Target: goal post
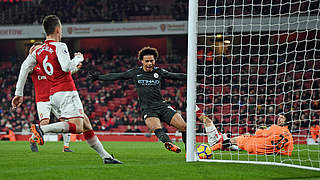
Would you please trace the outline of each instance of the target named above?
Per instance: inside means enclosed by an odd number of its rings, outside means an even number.
[[[287,1],[254,1],[250,0],[240,1],[197,0],[189,2],[188,35],[187,123],[187,140],[186,161],[223,162],[274,165],[301,168],[320,171],[320,139],[314,139],[312,135],[312,127],[320,126],[320,12],[319,1],[315,0]],[[196,120],[195,109],[196,104],[200,107],[208,117],[212,119],[218,131],[227,135],[231,138],[246,134],[254,135],[257,130],[277,125],[277,117],[281,114],[285,114],[287,119],[287,126],[293,137],[293,143],[294,147],[291,156],[283,155],[254,155],[242,150],[230,151],[215,150],[212,159],[200,160],[196,153],[196,146],[203,143],[208,144],[207,137],[203,124]]]
[[[196,117],[195,113],[196,99],[196,89],[197,61],[197,31],[198,25],[197,27],[198,19],[198,0],[189,1],[189,5],[188,28],[188,39],[187,72],[188,76],[187,77],[187,130],[187,140],[186,161],[191,162],[196,160],[195,148],[196,140]]]

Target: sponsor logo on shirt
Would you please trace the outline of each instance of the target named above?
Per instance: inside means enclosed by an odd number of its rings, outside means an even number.
[[[152,85],[156,85],[160,84],[160,81],[158,80],[138,80],[138,83],[141,85],[145,85],[149,86]]]
[[[46,76],[42,76],[38,75],[38,80],[41,80],[46,79]]]

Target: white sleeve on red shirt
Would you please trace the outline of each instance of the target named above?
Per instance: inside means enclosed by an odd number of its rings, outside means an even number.
[[[16,88],[15,95],[19,96],[23,96],[23,92],[24,88],[28,75],[33,69],[36,65],[37,64],[36,57],[36,52],[35,50],[32,54],[28,55],[28,56],[24,61],[21,66],[21,67],[17,83],[16,84]]]
[[[79,68],[76,67],[75,69],[71,71],[71,74],[73,74],[79,71]]]
[[[56,47],[56,49],[57,57],[63,71],[65,72],[69,72],[76,71],[77,67],[76,66],[81,62],[84,60],[83,56],[75,56],[71,61],[67,46],[65,43],[59,43]]]

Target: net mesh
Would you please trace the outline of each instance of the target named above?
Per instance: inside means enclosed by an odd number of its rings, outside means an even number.
[[[320,146],[316,144],[317,138],[311,138],[315,132],[314,128],[319,125],[320,107],[320,87],[320,32],[319,1],[291,0],[245,0],[241,1],[233,0],[220,1],[216,0],[199,0],[198,9],[197,76],[197,104],[213,122],[219,131],[231,137],[242,135],[246,133],[253,134],[261,127],[269,127],[277,122],[277,116],[282,113],[286,115],[288,128],[293,136],[294,148],[291,156],[277,155],[250,155],[245,151],[215,151],[213,159],[248,161],[275,162],[320,168]],[[203,123],[196,121],[197,143],[207,143],[206,134]]]

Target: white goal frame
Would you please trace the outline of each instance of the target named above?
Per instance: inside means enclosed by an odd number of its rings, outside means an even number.
[[[187,79],[187,137],[186,158],[186,162],[193,162],[197,161],[206,162],[236,163],[245,164],[271,165],[290,167],[311,170],[320,171],[320,168],[298,165],[290,164],[275,162],[251,161],[233,160],[216,160],[212,159],[208,160],[199,159],[196,153],[195,147],[196,143],[196,117],[195,113],[196,99],[197,83],[196,79],[197,75],[197,48],[198,28],[198,24],[204,22],[198,22],[198,0],[189,0],[189,5],[188,28],[188,39],[187,74],[188,74]],[[314,26],[319,29],[320,24],[311,25],[313,28]],[[242,22],[245,28],[246,23]],[[317,17],[309,17],[313,19]],[[227,22],[229,20],[223,19]],[[254,26],[250,28],[255,28]]]
[[[187,123],[187,137],[186,162],[192,162],[198,160],[195,153],[196,133],[195,129],[196,121],[195,109],[196,103],[196,90],[197,58],[197,47],[198,13],[198,0],[189,0],[189,5],[188,28],[188,44],[187,67]]]

